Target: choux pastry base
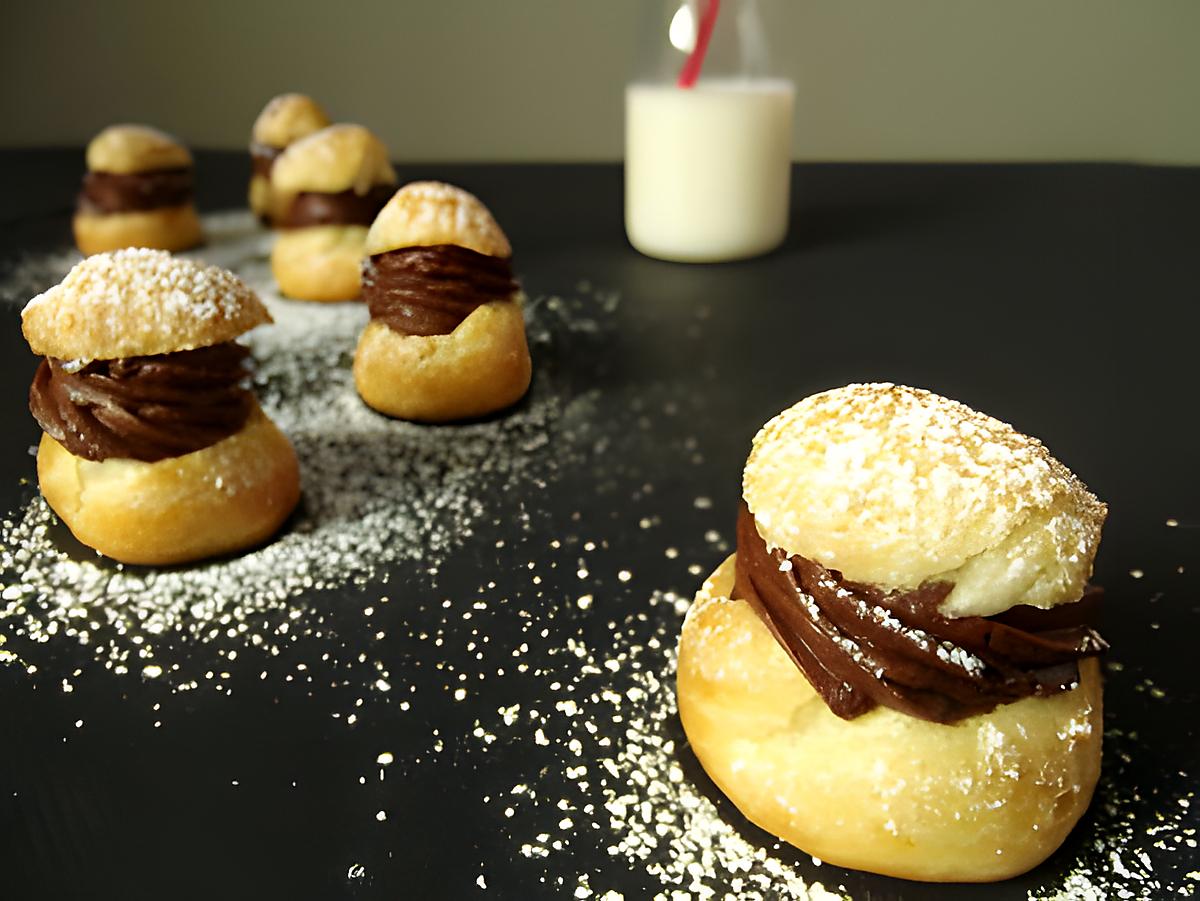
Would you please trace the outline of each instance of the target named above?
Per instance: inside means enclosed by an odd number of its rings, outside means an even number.
[[[710,777],[751,822],[828,863],[912,880],[980,882],[1011,878],[1039,864],[1060,845],[1087,808],[1099,775],[1102,732],[1101,680],[1096,659],[1082,661],[1080,687],[1046,698],[1030,697],[950,726],[915,719],[883,707],[848,722],[833,715],[746,602],[729,600],[736,569],[730,556],[701,588],[683,626],[678,655],[678,707],[691,746]]]
[[[273,535],[294,508],[299,498],[299,470],[295,453],[284,434],[256,407],[241,430],[227,439],[196,452],[151,463],[127,459],[92,461],[74,456],[46,433],[42,436],[37,459],[40,488],[49,505],[81,542],[122,563],[158,565],[182,563],[250,547]]]
[[[73,217],[73,228],[76,244],[85,256],[130,247],[139,247],[165,250],[175,252],[193,248],[203,241],[203,233],[194,205],[189,204],[142,211],[129,211],[105,214],[80,212]]]
[[[278,233],[271,254],[272,271],[281,292],[291,299],[326,302],[345,301],[358,298],[361,290],[360,270],[367,230],[367,226],[349,225],[327,225],[284,230]]]
[[[358,392],[368,405],[390,416],[418,421],[439,422],[472,418],[506,408],[526,394],[531,378],[531,363],[526,340],[521,303],[513,300],[479,305],[451,334],[428,336],[405,336],[374,320],[368,324],[361,337],[354,357],[353,372]]]

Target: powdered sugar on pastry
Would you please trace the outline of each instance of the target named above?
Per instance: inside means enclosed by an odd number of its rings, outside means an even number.
[[[94,360],[166,353],[208,346],[230,340],[258,325],[272,321],[270,315],[254,293],[243,282],[227,270],[175,257],[165,251],[132,248],[91,256],[75,266],[60,284],[31,299],[22,313],[22,330],[32,349],[38,354],[68,360]]]
[[[509,257],[513,253],[509,241],[485,205],[469,192],[445,183],[430,181],[408,183],[395,194],[376,219],[367,236],[366,253],[372,255],[403,247],[453,244],[495,257]]]
[[[989,615],[1019,602],[1047,606],[1077,599],[1089,573],[1106,508],[1037,440],[1019,433],[1009,425],[928,391],[885,383],[852,385],[809,397],[773,419],[757,434],[744,476],[744,496],[768,545],[813,559],[853,580],[909,589],[932,577],[957,583],[944,608],[956,615]]]

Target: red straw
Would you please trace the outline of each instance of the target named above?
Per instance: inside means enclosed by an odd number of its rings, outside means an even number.
[[[694,86],[700,75],[706,53],[719,10],[720,0],[708,0],[701,14],[695,46],[692,52],[687,59],[678,77],[677,86],[686,89]]]

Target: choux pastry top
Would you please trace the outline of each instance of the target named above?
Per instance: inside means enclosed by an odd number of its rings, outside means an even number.
[[[393,192],[397,177],[389,161],[386,147],[373,133],[360,125],[338,124],[317,131],[291,144],[275,161],[272,173],[272,187],[277,196],[280,219],[276,224],[286,229],[325,225],[344,225],[369,226]]]

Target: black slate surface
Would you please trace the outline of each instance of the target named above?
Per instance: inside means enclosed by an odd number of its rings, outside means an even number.
[[[531,641],[530,660],[545,660],[571,636],[604,643],[607,621],[642,612],[677,630],[676,616],[645,601],[655,589],[687,596],[724,555],[705,534],[731,534],[742,464],[754,432],[768,417],[813,391],[852,381],[892,379],[945,393],[1037,435],[1111,506],[1095,578],[1108,589],[1104,631],[1114,648],[1106,701],[1108,726],[1135,737],[1120,771],[1137,833],[1156,826],[1155,811],[1195,790],[1200,706],[1192,659],[1200,612],[1197,331],[1200,171],[1119,166],[802,166],[795,170],[792,232],[784,248],[763,260],[692,268],[644,259],[622,237],[620,168],[613,166],[402,166],[400,176],[454,180],[486,200],[511,238],[528,294],[572,296],[582,279],[621,296],[615,310],[589,309],[605,326],[595,336],[566,335],[541,363],[558,371],[557,391],[597,394],[590,451],[529,502],[539,507],[527,531],[514,520],[485,525],[450,557],[435,590],[417,566],[394,566],[388,582],[315,593],[302,602],[319,609],[350,651],[378,628],[398,637],[437,608],[405,603],[409,595],[468,599],[486,579],[498,583],[486,627],[494,651]],[[385,638],[371,652],[421,688],[422,709],[402,716],[391,699],[370,702],[353,728],[329,715],[347,702],[323,672],[311,683],[258,678],[265,662],[248,653],[228,664],[230,695],[203,686],[183,700],[157,684],[95,668],[90,652],[73,641],[24,642],[10,617],[0,627],[25,664],[0,667],[0,896],[7,898],[435,898],[487,894],[504,898],[571,897],[574,874],[590,873],[590,885],[640,899],[660,889],[653,879],[588,835],[544,860],[517,853],[534,821],[505,817],[483,798],[523,780],[556,789],[545,763],[569,752],[532,746],[529,729],[503,732],[488,746],[471,737],[474,722],[535,685],[482,686],[469,704],[435,702],[431,667],[466,650]],[[0,281],[21,256],[64,245],[81,162],[78,150],[0,153]],[[19,297],[7,297],[0,334],[0,511],[16,511],[30,495],[36,429],[24,405],[35,362],[18,333]],[[1031,875],[997,886],[925,886],[815,866],[799,853],[771,850],[810,877],[863,898],[1011,898],[1056,882],[1093,840],[1103,796],[1057,855]],[[205,210],[241,205],[247,164],[239,155],[200,153],[199,200]],[[1162,885],[1186,885],[1200,854],[1187,847],[1154,861]],[[405,742],[434,728],[446,739],[446,752],[418,763],[404,757]],[[549,635],[530,641],[516,612],[550,608]],[[590,538],[600,542],[582,579],[574,572],[572,548]],[[754,844],[774,844],[721,801],[722,814]],[[684,773],[717,796],[680,740]],[[365,626],[362,607],[385,592],[394,599]],[[386,747],[399,758],[379,784],[375,755]],[[528,560],[546,577],[537,599],[521,569]],[[210,647],[178,647],[202,668]],[[312,661],[302,638],[284,656]],[[574,604],[584,590],[596,598],[590,612]],[[166,714],[155,728],[150,705],[160,701]]]

